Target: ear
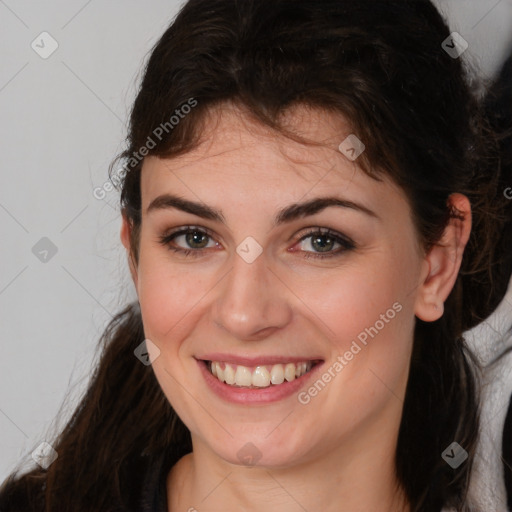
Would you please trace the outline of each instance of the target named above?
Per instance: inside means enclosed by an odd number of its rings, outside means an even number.
[[[415,303],[415,313],[418,318],[427,322],[437,321],[443,314],[445,301],[449,295],[456,281],[461,264],[464,250],[470,235],[472,222],[470,202],[466,196],[457,193],[451,195],[448,200],[448,207],[457,209],[456,214],[464,218],[451,217],[440,241],[431,248],[424,261],[424,270]]]
[[[131,276],[138,294],[138,279],[137,270],[133,255],[131,250],[131,246],[130,237],[132,227],[131,223],[123,212],[122,217],[122,223],[120,235],[121,240],[123,245],[127,251],[127,254]]]

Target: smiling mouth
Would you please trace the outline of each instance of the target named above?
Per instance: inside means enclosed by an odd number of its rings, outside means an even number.
[[[231,364],[215,361],[204,361],[209,372],[221,382],[233,387],[256,388],[264,388],[281,385],[286,382],[290,382],[307,374],[315,366],[322,361],[315,360],[295,363],[291,363],[268,365],[261,365],[253,367]]]

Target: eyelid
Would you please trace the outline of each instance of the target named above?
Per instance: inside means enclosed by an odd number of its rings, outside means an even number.
[[[299,241],[301,241],[305,238],[314,234],[320,234],[324,236],[326,235],[330,236],[334,238],[339,238],[348,243],[355,244],[351,238],[344,234],[333,229],[326,227],[314,226],[310,226],[312,227],[305,228],[307,231],[300,236]]]
[[[208,228],[202,226],[192,225],[186,225],[168,230],[164,230],[162,234],[157,237],[157,241],[161,244],[168,247],[168,248],[173,249],[177,252],[186,251],[190,251],[195,253],[199,253],[205,250],[205,248],[201,249],[191,249],[179,248],[175,249],[170,246],[170,242],[174,240],[179,236],[183,236],[191,232],[198,232],[206,235],[218,245],[220,243],[216,241],[216,234]]]
[[[295,245],[298,244],[314,235],[319,235],[327,237],[333,240],[333,241],[341,246],[341,248],[333,251],[328,251],[324,253],[311,251],[304,251],[304,258],[309,258],[324,259],[337,257],[348,251],[354,250],[357,248],[357,244],[349,237],[337,231],[330,228],[315,226],[316,227],[305,228],[309,230],[301,236]]]
[[[165,231],[166,234],[169,235],[175,234],[184,231],[200,231],[205,233],[214,238],[217,236],[212,230],[206,227],[198,225],[191,224],[189,225],[184,225],[169,229],[169,230]]]
[[[311,258],[324,259],[339,256],[340,254],[357,248],[357,244],[349,237],[337,231],[330,228],[318,226],[311,226],[303,229],[308,230],[299,235],[292,236],[288,241],[292,240],[296,236],[298,240],[294,243],[294,247],[306,239],[314,235],[326,236],[343,247],[335,251],[326,251],[324,255],[322,252],[306,251],[291,251],[294,252],[303,252],[305,258]],[[170,242],[179,236],[183,236],[191,232],[198,232],[206,235],[218,245],[219,243],[216,239],[216,235],[208,228],[202,226],[192,225],[185,225],[170,230],[164,231],[162,235],[158,237],[158,242],[174,252],[183,254],[187,256],[191,254],[195,257],[202,256],[207,248],[189,249],[181,247],[174,247],[170,245]]]

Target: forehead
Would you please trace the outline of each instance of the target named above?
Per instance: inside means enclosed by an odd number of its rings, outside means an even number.
[[[349,187],[352,194],[381,195],[386,192],[403,195],[401,190],[385,177],[379,182],[365,174],[354,161],[348,158],[339,149],[340,143],[353,136],[350,126],[341,115],[303,106],[297,106],[287,111],[280,119],[280,124],[297,135],[315,143],[314,145],[301,143],[283,135],[256,121],[238,107],[224,104],[211,110],[204,121],[200,144],[190,152],[167,159],[146,156],[142,169],[141,186],[143,210],[152,199],[167,188],[183,190],[185,194],[190,195],[190,187],[214,190],[216,197],[237,187],[255,192],[260,190],[271,196],[270,187],[278,186],[285,189],[297,198],[309,193],[323,193],[335,190],[342,192]]]

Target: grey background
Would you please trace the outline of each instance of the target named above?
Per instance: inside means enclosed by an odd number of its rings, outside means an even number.
[[[176,1],[88,0],[35,2],[0,0],[0,132],[1,136],[0,207],[0,346],[0,482],[19,461],[27,462],[25,468],[34,464],[30,454],[54,428],[62,427],[85,389],[96,356],[96,344],[108,321],[126,302],[135,298],[119,236],[120,218],[115,190],[108,193],[103,201],[95,198],[92,191],[106,183],[108,164],[123,147],[127,118],[145,56],[182,4]],[[512,44],[512,0],[440,0],[436,2],[449,17],[452,29],[457,31],[470,43],[466,53],[484,78],[493,76]],[[45,30],[58,42],[58,49],[47,59],[41,58],[30,45]],[[51,240],[58,251],[43,263],[32,250],[43,236]],[[71,397],[60,422],[52,424],[67,393]]]

